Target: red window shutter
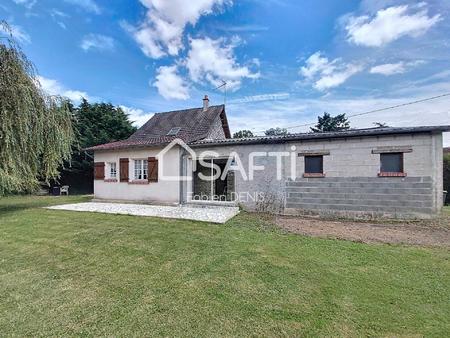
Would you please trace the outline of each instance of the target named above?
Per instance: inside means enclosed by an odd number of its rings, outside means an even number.
[[[119,163],[120,163],[119,168],[120,178],[120,182],[128,182],[129,180],[129,159],[127,158],[120,158]]]
[[[95,162],[94,165],[94,179],[97,180],[103,180],[105,177],[105,163],[103,162]]]
[[[149,157],[148,160],[148,181],[151,182],[158,182],[158,160],[154,157]]]

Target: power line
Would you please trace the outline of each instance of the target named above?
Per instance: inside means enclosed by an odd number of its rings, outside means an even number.
[[[350,118],[374,113],[383,111],[397,108],[411,105],[428,101],[444,97],[446,97],[450,96],[450,93],[446,93],[444,94],[443,94],[418,100],[400,104],[388,107],[377,109],[365,112],[348,115],[347,118]],[[318,122],[314,122],[312,123],[308,123],[299,125],[284,127],[284,129],[291,129],[315,125]],[[261,131],[259,132],[263,132],[265,131]]]
[[[411,105],[428,101],[444,97],[450,96],[450,93],[445,93],[447,94],[444,94],[419,100],[414,101],[397,105],[385,108],[374,110],[362,113],[354,114],[355,115],[350,115],[347,117],[352,117],[364,115],[368,114],[382,111],[392,109],[401,107]]]

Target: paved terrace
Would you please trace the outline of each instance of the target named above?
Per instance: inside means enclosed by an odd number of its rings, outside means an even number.
[[[152,205],[136,204],[114,203],[86,202],[88,203],[82,203],[70,204],[47,207],[47,209],[92,212],[133,215],[138,216],[149,216],[167,218],[184,219],[216,223],[224,223],[239,213],[238,207],[224,207],[210,206],[206,207],[178,206],[166,206]]]

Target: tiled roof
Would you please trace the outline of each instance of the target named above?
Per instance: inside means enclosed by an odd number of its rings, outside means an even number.
[[[312,133],[305,133],[291,134],[280,136],[265,136],[237,139],[211,140],[200,140],[192,143],[191,146],[205,146],[245,144],[284,143],[290,141],[323,139],[344,138],[370,136],[403,134],[411,134],[437,132],[450,132],[450,125],[446,125],[444,126],[432,126],[410,127],[394,127],[378,128],[356,129],[352,129],[344,131],[334,132]]]
[[[190,143],[201,140],[207,137],[211,130],[216,119],[220,116],[226,137],[231,137],[225,113],[225,108],[223,104],[217,106],[211,106],[207,109],[197,108],[174,111],[161,113],[156,114],[132,135],[126,140],[108,143],[87,148],[84,150],[101,150],[120,149],[132,147],[137,147],[158,146],[170,143],[173,139],[178,138],[182,139],[185,143]],[[181,128],[177,135],[173,136],[166,136],[171,129],[177,127]]]
[[[130,140],[130,139],[119,141],[108,143],[86,148],[83,150],[106,150],[121,149],[139,147],[143,147],[158,146],[170,143],[173,139],[177,138],[174,136],[168,136],[164,137],[149,138],[140,140]]]

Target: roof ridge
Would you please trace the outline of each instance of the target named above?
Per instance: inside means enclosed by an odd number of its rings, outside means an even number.
[[[167,111],[163,112],[158,112],[154,114],[156,115],[160,115],[164,114],[180,112],[192,110],[197,110],[202,109],[203,111],[203,107],[191,107],[193,108],[188,108],[176,110]],[[212,108],[221,107],[225,107],[225,105],[223,104],[219,105],[212,105],[208,107],[208,110]]]

